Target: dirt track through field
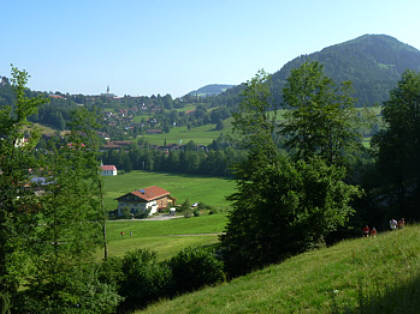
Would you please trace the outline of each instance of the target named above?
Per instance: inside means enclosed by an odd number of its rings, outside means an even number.
[[[222,233],[198,233],[196,234],[179,234],[167,235],[170,236],[185,237],[202,236],[216,236],[224,234]]]

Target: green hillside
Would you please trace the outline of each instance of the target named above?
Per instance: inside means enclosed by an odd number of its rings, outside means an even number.
[[[144,312],[149,313],[356,313],[420,313],[420,301],[418,297],[420,290],[420,226],[412,226],[399,231],[382,233],[375,238],[364,238],[344,241],[332,247],[308,252],[291,258],[278,265],[274,265],[238,278],[224,284],[181,296],[170,301],[164,301],[148,307]]]
[[[325,74],[330,77],[336,82],[352,81],[355,92],[354,97],[358,98],[358,104],[370,106],[375,104],[379,104],[388,99],[389,91],[395,87],[403,72],[408,69],[420,72],[420,51],[413,47],[403,43],[390,36],[384,35],[364,35],[355,39],[325,48],[320,51],[298,57],[285,64],[281,69],[272,75],[272,92],[276,101],[281,103],[282,90],[292,69],[296,68],[306,61],[317,61],[324,65]],[[232,88],[216,97],[215,102],[221,104],[232,105],[239,102],[239,95],[243,88],[243,84]]]

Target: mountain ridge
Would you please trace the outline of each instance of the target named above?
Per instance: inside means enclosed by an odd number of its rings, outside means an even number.
[[[413,47],[391,36],[383,34],[366,34],[345,42],[329,46],[315,52],[299,56],[284,64],[279,70],[272,74],[272,92],[275,102],[280,103],[282,99],[282,90],[292,69],[296,68],[308,61],[319,61],[324,67],[325,74],[334,80],[337,84],[344,81],[352,81],[355,92],[354,96],[357,100],[357,105],[373,105],[381,103],[388,99],[389,91],[395,87],[403,72],[408,69],[420,72],[420,51]],[[240,84],[223,93],[216,97],[215,101],[220,104],[232,105],[240,101],[240,92],[244,89],[244,84]]]
[[[225,84],[208,84],[196,90],[189,92],[186,96],[190,95],[191,96],[200,96],[204,97],[209,96],[215,96],[221,93],[234,86],[235,85]]]

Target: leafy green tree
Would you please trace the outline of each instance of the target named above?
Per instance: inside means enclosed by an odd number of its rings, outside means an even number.
[[[223,263],[215,258],[213,252],[203,248],[193,248],[189,247],[184,249],[168,261],[168,264],[172,272],[172,281],[173,295],[196,290],[206,285],[211,285],[220,282],[224,280]]]
[[[418,205],[420,201],[420,73],[416,73],[411,71],[407,71],[403,75],[396,88],[390,92],[390,99],[384,103],[383,118],[386,122],[387,128],[376,135],[372,141],[372,145],[376,150],[378,178],[377,185],[380,189],[377,193],[379,198],[386,199],[385,203],[389,205],[391,211],[389,214],[399,215],[417,219],[420,219],[420,213],[418,210]]]
[[[221,130],[225,127],[224,126],[223,120],[219,119],[218,121],[217,119],[216,126],[216,130]]]
[[[357,125],[358,116],[354,106],[355,100],[350,95],[352,91],[350,82],[344,82],[338,87],[323,72],[323,66],[317,62],[305,63],[297,69],[292,70],[283,91],[284,105],[290,110],[286,112],[284,121],[280,125],[280,132],[286,139],[285,145],[292,153],[295,160],[302,158],[306,160],[315,156],[320,156],[330,164],[343,165],[351,152],[360,144],[361,135]]]
[[[188,198],[181,204],[180,210],[181,212],[190,210],[191,208],[191,204]]]
[[[157,263],[156,258],[156,253],[148,250],[137,249],[137,250],[129,252],[125,255],[122,261],[122,271],[124,276],[120,283],[120,287],[119,291],[121,295],[125,297],[124,302],[121,307],[122,310],[126,310],[144,307],[149,303],[154,301],[163,296],[167,296],[169,291],[169,283],[171,279],[171,271],[167,264]]]
[[[26,145],[23,141],[24,133],[24,128],[28,125],[27,118],[36,112],[38,107],[48,100],[38,97],[30,98],[25,95],[27,82],[29,76],[27,72],[19,70],[12,66],[12,77],[11,81],[16,100],[15,104],[10,103],[0,109],[0,217],[0,299],[5,300],[0,302],[2,312],[7,312],[12,304],[11,300],[16,293],[19,286],[19,281],[25,268],[20,262],[26,260],[25,247],[27,243],[27,235],[32,233],[37,224],[36,216],[30,214],[37,210],[35,196],[32,190],[24,187],[30,182],[30,174],[28,170],[36,167],[37,162],[34,158],[33,151],[39,137],[34,132]]]
[[[325,236],[344,224],[353,211],[349,204],[353,196],[360,194],[358,188],[345,184],[342,180],[345,174],[345,169],[326,164],[320,157],[310,157],[306,160],[291,162],[288,158],[281,155],[274,140],[275,122],[273,115],[266,111],[274,106],[268,103],[269,96],[267,76],[260,73],[247,84],[244,94],[244,100],[238,113],[234,115],[234,125],[241,134],[246,135],[243,140],[244,146],[248,148],[248,157],[235,168],[237,192],[227,198],[233,202],[225,234],[221,237],[224,262],[226,270],[230,276],[236,276],[270,263],[277,262],[286,257],[323,244]]]

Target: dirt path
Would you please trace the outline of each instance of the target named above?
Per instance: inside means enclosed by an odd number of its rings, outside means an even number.
[[[202,236],[216,236],[221,235],[224,233],[222,232],[220,233],[204,233],[188,234],[177,234],[167,235],[170,236],[185,237]]]

